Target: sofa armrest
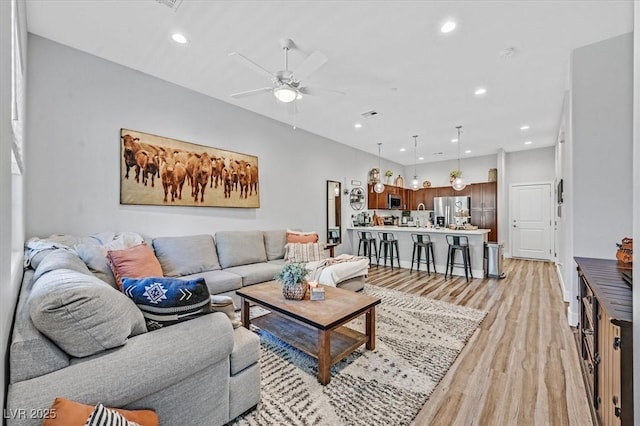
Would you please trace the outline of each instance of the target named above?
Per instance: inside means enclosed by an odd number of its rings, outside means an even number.
[[[227,316],[222,313],[212,313],[197,318],[130,338],[124,346],[106,351],[87,358],[73,359],[70,366],[42,376],[12,384],[8,392],[7,409],[44,409],[50,407],[57,395],[88,404],[103,403],[109,406],[123,407],[189,377],[210,366],[222,362],[228,363],[234,344],[233,328]]]

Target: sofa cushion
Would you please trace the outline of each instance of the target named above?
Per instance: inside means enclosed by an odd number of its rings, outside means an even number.
[[[132,299],[141,311],[146,320],[148,330],[153,330],[191,319],[204,314],[211,312],[210,295],[204,279],[184,280],[175,278],[150,277],[146,278],[123,278],[123,292]]]
[[[304,263],[326,259],[325,251],[324,253],[325,247],[324,243],[288,243],[286,246],[286,250],[285,261],[289,262]]]
[[[274,275],[282,269],[282,265],[271,263],[258,263],[254,264],[235,266],[224,270],[242,276],[242,285],[245,286],[268,281],[274,280]]]
[[[30,319],[30,296],[34,281],[34,271],[29,269],[24,272],[23,281],[16,308],[10,346],[9,367],[10,378],[8,383],[15,383],[50,373],[68,366],[70,357],[38,330]]]
[[[266,252],[267,260],[272,260],[279,259],[283,258],[285,253],[286,235],[286,230],[269,230],[263,232],[264,238],[264,243]]]
[[[33,278],[34,282],[39,279],[43,275],[57,269],[65,269],[74,270],[85,275],[93,276],[91,272],[87,266],[80,258],[78,255],[71,251],[63,249],[54,249],[41,261],[39,263]]]
[[[251,366],[259,361],[260,353],[260,339],[257,334],[254,333],[243,327],[239,327],[234,330],[234,346],[230,358],[230,371],[232,376]]]
[[[126,277],[130,278],[159,277],[163,276],[163,271],[160,264],[153,251],[146,243],[142,244],[122,250],[112,250],[108,251],[107,256],[111,268],[115,277],[116,283],[120,290],[122,290],[122,278]]]
[[[215,234],[216,245],[221,266],[225,269],[235,266],[244,265],[262,262],[266,262],[267,258],[264,241],[263,233],[260,231],[222,231]]]
[[[143,238],[139,234],[132,232],[121,232],[117,233],[110,231],[106,231],[89,237],[79,237],[84,242],[74,245],[74,249],[78,254],[81,259],[85,262],[93,274],[113,287],[118,288],[110,266],[107,259],[107,254],[109,250],[119,250],[138,245],[143,242]]]
[[[294,230],[287,229],[286,234],[286,243],[316,243],[319,239],[319,235],[315,232],[294,231]]]
[[[96,277],[85,275],[76,271],[65,269],[59,269],[45,274],[35,282],[29,298],[30,316],[35,326],[67,353],[76,357],[85,357],[112,348],[123,345],[128,337],[146,332],[144,318],[135,305],[124,295]]]
[[[204,279],[209,290],[210,294],[218,294],[230,291],[234,291],[242,287],[242,277],[236,274],[220,270],[216,270],[212,271],[208,271],[182,276],[181,279],[190,280],[200,278]]]
[[[92,413],[95,407],[60,397],[56,397],[49,411],[52,415],[46,417],[41,426],[84,426],[87,420]],[[124,416],[127,420],[132,421],[144,426],[158,426],[159,422],[157,414],[152,410],[127,410],[116,408],[111,408]]]
[[[157,257],[162,267],[165,276],[170,277],[177,277],[207,271],[220,269],[220,266],[212,235],[191,235],[193,236],[169,237],[154,238],[153,245]]]

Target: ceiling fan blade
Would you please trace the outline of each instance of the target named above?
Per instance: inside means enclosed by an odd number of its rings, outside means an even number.
[[[325,93],[336,95],[340,95],[344,96],[347,93],[333,89],[322,88],[316,87],[301,87],[297,90],[304,95],[316,96],[320,96]]]
[[[238,99],[251,96],[269,92],[270,92],[274,89],[271,87],[262,87],[264,88],[255,89],[236,93],[229,95],[233,98]]]
[[[305,60],[293,73],[294,78],[299,81],[301,81],[305,79],[328,61],[328,59],[325,55],[318,51],[315,51],[308,57]]]
[[[270,78],[274,78],[275,74],[271,72],[243,55],[237,52],[232,52],[227,56],[231,57],[235,57],[239,63],[241,63],[257,72],[266,76]]]

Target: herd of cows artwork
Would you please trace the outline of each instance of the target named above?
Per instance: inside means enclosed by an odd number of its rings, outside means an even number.
[[[226,207],[237,207],[256,208],[260,206],[259,197],[258,158],[254,156],[190,143],[122,128],[120,135],[121,155],[121,204]]]

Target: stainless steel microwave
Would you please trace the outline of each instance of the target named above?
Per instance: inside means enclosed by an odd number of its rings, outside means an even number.
[[[389,209],[401,209],[402,207],[402,199],[400,195],[394,194],[388,194],[388,198],[387,207]]]

